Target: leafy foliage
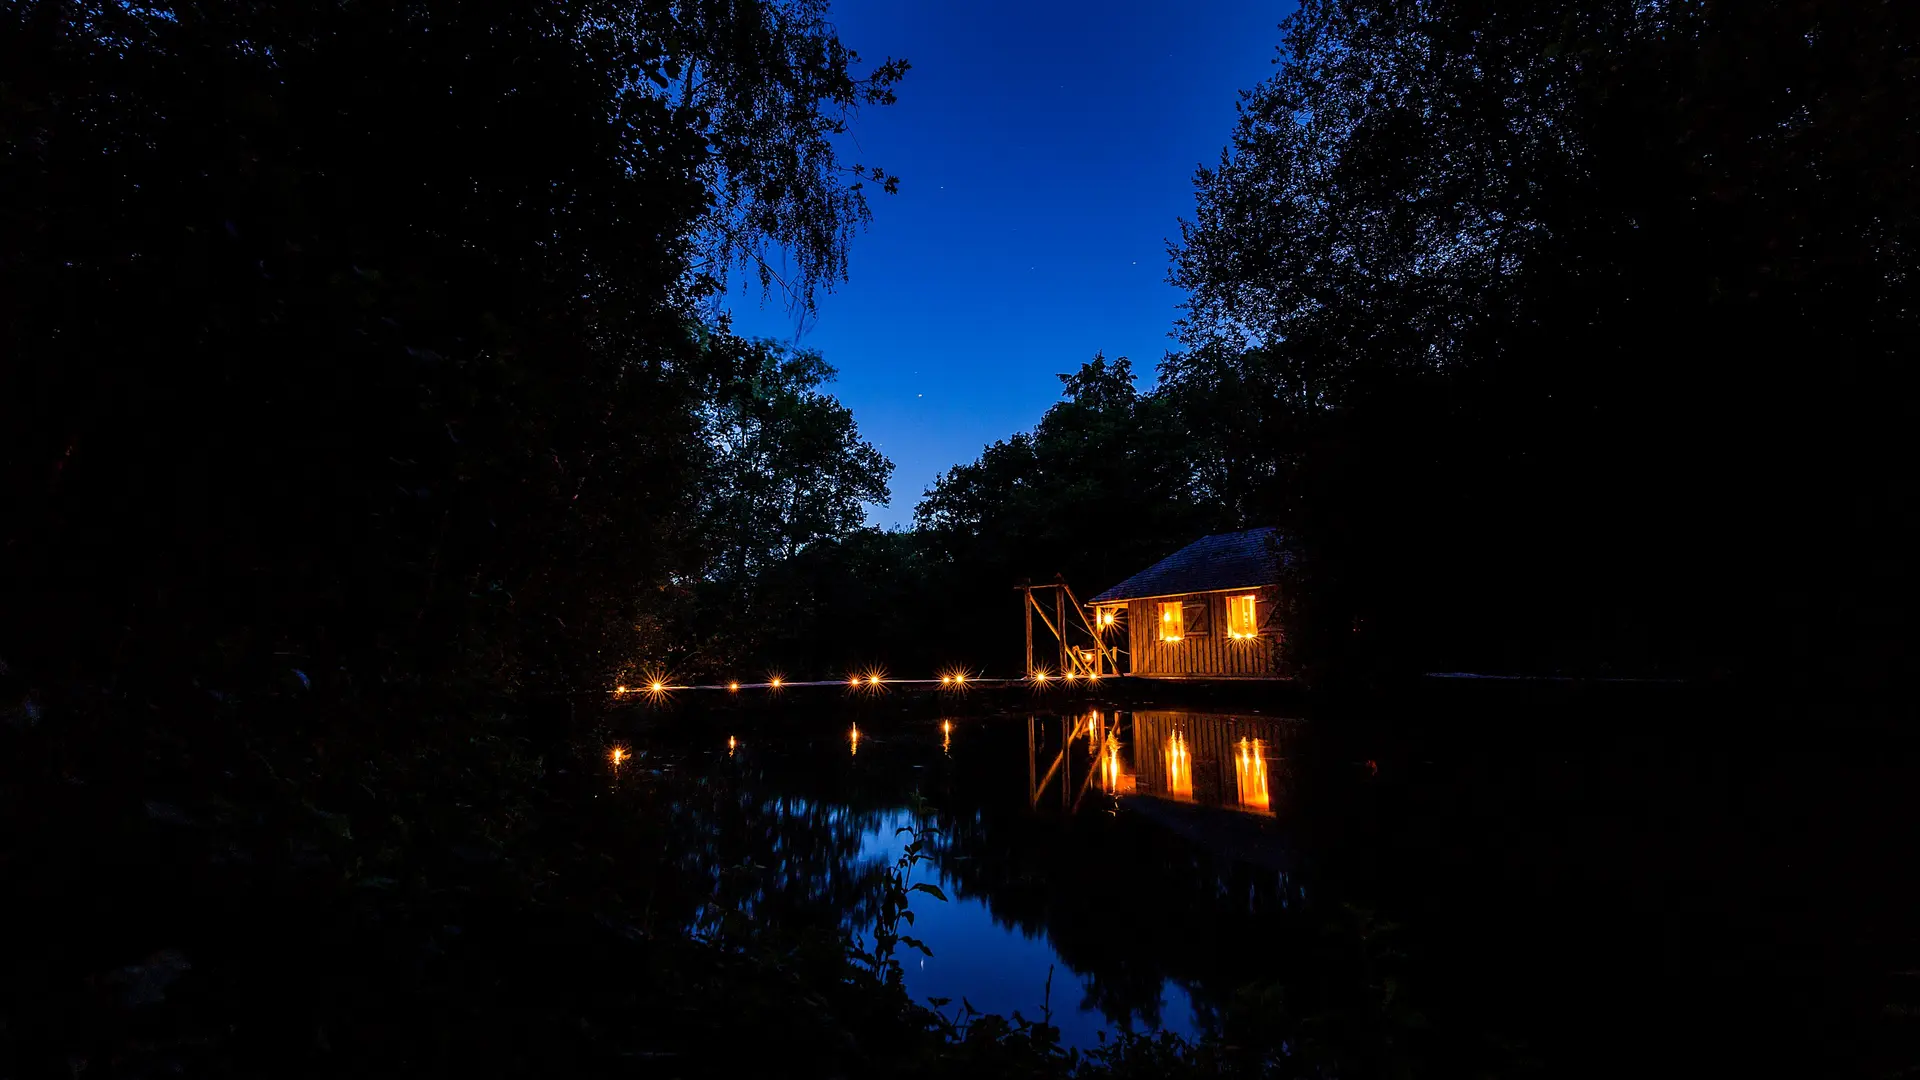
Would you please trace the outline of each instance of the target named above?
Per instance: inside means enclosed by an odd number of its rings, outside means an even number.
[[[1173,281],[1191,292],[1183,351],[1162,370],[1167,393],[1223,433],[1209,475],[1285,528],[1299,549],[1294,644],[1327,666],[1360,650],[1383,662],[1704,670],[1810,653],[1849,663],[1874,651],[1892,610],[1869,597],[1892,584],[1906,494],[1883,485],[1877,462],[1892,460],[1904,356],[1917,340],[1909,295],[1920,206],[1892,175],[1915,162],[1913,12],[1898,5],[1374,2],[1318,0],[1288,19],[1280,71],[1244,97],[1229,149],[1196,177],[1197,207],[1174,250]],[[1880,628],[1824,646],[1818,634],[1879,623]]]
[[[587,766],[550,736],[583,726],[563,696],[649,657],[704,671],[754,660],[819,667],[879,656],[1009,667],[1014,582],[1059,573],[1095,589],[1207,531],[1277,522],[1297,549],[1290,644],[1321,673],[1453,663],[1697,670],[1809,656],[1844,674],[1900,659],[1911,484],[1886,472],[1909,440],[1920,72],[1911,4],[1308,1],[1289,21],[1280,72],[1248,95],[1221,164],[1201,172],[1172,277],[1192,295],[1183,344],[1144,393],[1125,359],[1084,364],[1038,424],[940,479],[903,535],[857,528],[891,470],[826,390],[824,360],[732,336],[710,306],[740,270],[806,304],[845,273],[847,243],[894,176],[836,153],[855,109],[891,103],[904,61],[864,69],[814,0],[445,5],[24,1],[0,9],[0,641],[5,712],[8,892],[39,929],[14,955],[0,1039],[32,1069],[143,1071],[609,1071],[655,1060],[838,1074],[1150,1075],[1398,1072],[1417,1023],[1378,960],[1382,928],[1358,912],[1359,976],[1316,1011],[1254,992],[1232,1046],[1132,1039],[1086,1058],[1062,1050],[1048,1022],[920,1011],[901,995],[892,949],[913,946],[911,860],[880,881],[775,882],[748,842],[769,811],[740,793],[640,767],[590,813],[547,785]],[[827,933],[759,934],[754,905],[801,904],[830,896]],[[879,929],[865,957],[840,936],[847,910]],[[564,705],[516,717],[477,688]],[[848,822],[816,821],[807,844],[846,845]],[[1358,1044],[1379,1052],[1361,1063],[1314,1054]]]
[[[726,357],[718,359],[719,379],[703,412],[703,432],[709,459],[703,470],[697,509],[700,559],[685,577],[670,615],[671,628],[651,655],[664,658],[677,671],[723,674],[745,665],[799,665],[797,670],[818,670],[825,657],[815,652],[781,648],[782,634],[805,638],[834,623],[826,611],[850,584],[834,571],[848,567],[846,544],[861,545],[878,535],[862,530],[866,503],[886,503],[892,463],[861,438],[850,410],[822,390],[835,373],[815,352],[790,352],[776,343],[716,338]],[[882,615],[887,604],[877,603],[858,614]]]
[[[1758,674],[1789,654],[1804,678],[1877,677],[1901,663],[1913,486],[1888,479],[1884,462],[1902,459],[1911,381],[1901,359],[1920,345],[1911,302],[1917,189],[1896,179],[1915,168],[1915,16],[1900,5],[1558,3],[1537,5],[1315,0],[1287,19],[1278,73],[1244,95],[1228,150],[1196,175],[1196,209],[1173,248],[1172,281],[1190,295],[1181,342],[1143,393],[1125,360],[1086,364],[1039,423],[942,476],[916,508],[916,538],[941,624],[925,631],[950,655],[987,640],[994,668],[1013,668],[1014,603],[991,600],[1025,577],[1096,590],[1210,531],[1275,523],[1292,549],[1282,599],[1294,669],[1336,679],[1453,668],[1648,674]]]
[[[778,243],[801,267],[791,286],[803,300],[843,270],[847,239],[868,214],[861,180],[842,168],[830,144],[856,106],[889,102],[902,61],[864,73],[813,3],[482,6],[262,3],[232,5],[15,4],[0,14],[5,208],[0,213],[1,430],[5,431],[5,589],[22,600],[7,622],[5,647],[36,669],[255,671],[267,655],[297,655],[304,670],[371,680],[447,675],[493,683],[563,684],[642,649],[658,584],[703,566],[697,533],[715,397],[741,386],[742,344],[706,335],[692,318],[733,262]],[[833,502],[817,527],[842,527],[844,505]]]
[[[843,536],[862,525],[865,503],[885,503],[892,464],[858,436],[851,411],[819,390],[835,373],[816,353],[787,354],[776,344],[761,342],[740,349],[738,372],[731,374],[715,398],[708,429],[717,456],[701,501],[708,542],[709,578],[745,579],[819,541]]]
[[[1033,430],[987,447],[978,461],[957,466],[938,480],[916,507],[915,520],[935,576],[949,599],[943,608],[956,614],[955,637],[992,640],[1003,646],[992,655],[1005,669],[1020,670],[1021,661],[1009,650],[1019,607],[1006,591],[1023,579],[1050,581],[1056,573],[1079,585],[1104,588],[1177,545],[1235,522],[1201,485],[1193,465],[1206,434],[1186,426],[1164,395],[1140,393],[1129,361],[1097,355],[1073,374],[1062,375],[1063,399],[1050,408]],[[962,603],[962,598],[1009,596],[1007,604]]]

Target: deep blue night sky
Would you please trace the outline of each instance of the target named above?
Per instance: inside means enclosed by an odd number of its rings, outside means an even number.
[[[841,372],[834,392],[853,409],[863,434],[896,462],[892,506],[869,510],[873,525],[910,525],[913,506],[941,471],[977,456],[985,444],[1032,426],[1061,390],[1055,374],[1069,372],[1098,351],[1132,357],[1145,386],[1166,349],[1182,295],[1166,283],[1166,244],[1193,206],[1191,179],[1195,166],[1216,161],[1230,134],[1237,92],[1268,76],[1288,3],[1199,0],[1190,3],[841,0],[833,14],[843,39],[873,63],[890,54],[912,61],[897,106],[861,113],[846,159],[883,166],[902,178],[899,195],[875,197],[873,226],[853,244],[849,280],[821,299],[818,316],[802,329],[778,295],[762,304],[756,287],[733,302],[735,329],[814,347]]]

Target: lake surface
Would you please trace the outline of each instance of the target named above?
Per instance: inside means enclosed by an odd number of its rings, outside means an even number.
[[[942,830],[918,876],[938,885],[948,900],[916,903],[914,933],[933,954],[906,957],[906,987],[919,999],[965,1000],[983,1011],[1050,1018],[1070,1046],[1092,1046],[1103,1031],[1164,1029],[1191,1038],[1208,1029],[1208,992],[1235,970],[1229,959],[1213,953],[1232,942],[1202,941],[1171,928],[1226,917],[1253,921],[1268,906],[1288,902],[1287,850],[1271,805],[1276,779],[1286,768],[1283,745],[1295,722],[1250,716],[1092,709],[1072,714],[939,722],[941,761],[914,761],[927,752],[932,725],[904,725],[884,744],[867,735],[868,768],[950,771],[942,802],[954,810],[926,819]],[[860,858],[886,864],[899,858],[919,817],[896,809],[863,832]],[[1010,785],[982,781],[953,759],[956,735],[970,764],[1027,777],[1016,803]],[[1023,821],[1021,842],[1005,836],[995,819]],[[858,765],[850,726],[848,768]]]
[[[780,722],[701,718],[640,748],[699,775],[715,794],[697,813],[719,905],[768,923],[837,920],[851,933],[870,925],[872,884],[920,829],[937,829],[912,875],[947,897],[915,892],[913,934],[931,954],[899,950],[907,988],[916,998],[1051,1021],[1068,1045],[1089,1046],[1119,1027],[1234,1038],[1237,1024],[1288,1030],[1303,1052],[1400,1054],[1425,1070],[1566,1075],[1787,1067],[1828,1074],[1908,1061],[1918,1003],[1911,768],[1907,755],[1816,752],[1776,740],[1684,736],[1649,712],[1598,731],[1594,715],[1510,717],[1487,725],[1332,738],[1333,721],[1220,712],[1092,706],[1063,711],[977,716],[889,716],[869,710]]]

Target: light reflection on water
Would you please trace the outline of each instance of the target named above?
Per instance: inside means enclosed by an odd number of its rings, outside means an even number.
[[[1052,971],[1051,1017],[1068,1045],[1090,1046],[1119,1024],[1219,1034],[1240,990],[1252,986],[1259,1003],[1308,1001],[1315,1052],[1366,1063],[1404,1019],[1423,1026],[1399,1044],[1477,1048],[1489,1055],[1484,1072],[1585,1073],[1598,1044],[1621,1062],[1656,1059],[1682,1030],[1696,1033],[1701,1062],[1717,1065],[1729,1044],[1826,1057],[1779,1002],[1797,1002],[1826,968],[1732,964],[1721,974],[1692,973],[1713,991],[1648,1014],[1644,974],[1662,964],[1670,916],[1644,900],[1711,854],[1726,918],[1687,921],[1708,958],[1746,957],[1753,926],[1805,945],[1808,961],[1906,939],[1914,892],[1878,858],[1857,867],[1835,857],[1833,882],[1814,875],[1785,899],[1860,918],[1806,920],[1779,899],[1779,836],[1802,835],[1822,853],[1876,801],[1807,824],[1808,809],[1906,773],[1803,760],[1798,748],[1754,760],[1681,740],[1646,755],[1507,745],[1509,728],[1469,729],[1464,749],[1423,716],[1383,744],[1342,732],[1314,739],[1295,721],[1150,709],[920,719],[864,710],[856,744],[849,714],[748,723],[735,743],[715,725],[694,736],[711,769],[693,782],[667,786],[677,800],[669,853],[692,872],[667,909],[677,918],[707,898],[746,925],[839,934],[873,924],[872,881],[911,841],[894,833],[925,800],[943,833],[913,879],[938,885],[948,900],[912,893],[913,929],[934,954],[898,953],[909,992],[1038,1019]],[[1420,966],[1389,1016],[1374,997],[1383,963]],[[671,764],[638,747],[618,781],[637,791]],[[1841,981],[1834,997],[1867,1002],[1882,984]],[[1752,776],[1751,787],[1696,786],[1699,776]],[[1838,941],[1825,927],[1859,925],[1868,936]],[[1749,815],[1787,806],[1756,831]],[[1539,1065],[1509,1065],[1507,1046]],[[1496,723],[1538,723],[1517,710]]]
[[[1264,811],[1270,809],[1270,798],[1264,740],[1243,737],[1238,740],[1235,761],[1238,800],[1243,807]]]
[[[916,794],[929,798],[939,831],[910,880],[937,885],[948,900],[914,892],[912,935],[928,945],[931,957],[903,945],[895,956],[914,999],[949,998],[948,1014],[964,999],[981,1011],[1038,1020],[1048,1008],[1066,1046],[1090,1047],[1121,1026],[1195,1036],[1245,977],[1248,939],[1240,937],[1297,893],[1272,818],[1283,789],[1282,720],[1163,711],[1090,710],[1077,714],[848,723],[821,742],[800,730],[727,738],[714,748],[729,781],[706,836],[759,838],[746,861],[770,872],[758,878],[724,869],[744,865],[739,854],[715,859],[716,904],[698,925],[710,929],[719,910],[734,910],[757,923],[809,908],[836,911],[854,933],[871,928],[866,889],[914,838],[901,827],[926,823],[904,807]],[[1009,803],[1008,781],[1027,798]]]
[[[1167,794],[1179,799],[1191,799],[1193,795],[1191,757],[1183,731],[1175,730],[1167,736],[1165,752],[1167,771]]]
[[[925,861],[917,864],[911,880],[936,883],[949,899],[944,903],[922,893],[913,894],[913,935],[929,944],[931,958],[905,948],[899,954],[908,993],[917,1001],[947,997],[953,1004],[941,1010],[950,1015],[963,997],[980,1011],[1009,1016],[1016,1011],[1029,1020],[1039,1020],[1050,1000],[1052,1021],[1066,1046],[1095,1047],[1101,1031],[1113,1032],[1117,1026],[1100,1011],[1092,979],[1074,973],[1044,933],[1026,933],[1010,921],[996,918],[985,897],[961,895],[962,882]],[[909,810],[891,811],[861,837],[861,860],[874,866],[895,864],[911,837],[895,831],[917,822]],[[1158,1018],[1160,1028],[1191,1037],[1197,1032],[1198,1022],[1188,990],[1170,979],[1162,987]],[[1132,1026],[1138,1030],[1151,1026],[1136,1018]]]
[[[1246,831],[1226,828],[1206,815],[1238,810],[1269,817],[1274,809],[1270,759],[1276,759],[1280,721],[1168,711],[1134,712],[1093,709],[1077,715],[1028,717],[1028,805],[1034,813],[1051,814],[1056,795],[1065,812],[1148,810],[1156,800],[1186,805],[1191,818],[1170,824],[1185,836],[1202,841],[1237,832],[1243,850]],[[918,998],[964,996],[977,1007],[1002,1014],[1017,1010],[1030,1019],[1040,1015],[1049,968],[1053,971],[1052,1017],[1068,1045],[1091,1046],[1101,1029],[1161,1027],[1191,1037],[1201,1024],[1189,990],[1174,978],[1161,981],[1158,998],[1123,1018],[1113,1015],[1113,996],[1101,993],[1093,978],[1073,973],[1044,930],[1023,929],[1012,917],[994,915],[990,896],[965,895],[968,879],[929,859],[915,868],[951,899],[945,905],[916,893],[914,935],[927,942],[936,955],[902,957],[908,988]],[[1154,908],[1160,888],[1085,896],[1086,903],[1129,912],[1135,918],[1180,921],[1184,912]],[[894,830],[913,822],[905,811],[896,811],[862,838],[862,855],[877,862],[898,858],[909,837]],[[1144,777],[1129,768],[1129,747],[1150,747],[1148,759],[1161,766]],[[942,753],[952,754],[953,724],[941,721]],[[1088,803],[1089,788],[1106,796]],[[1204,779],[1196,793],[1196,768]]]
[[[1140,776],[1124,778],[1114,786],[1124,792],[1215,808],[1228,808],[1270,815],[1275,807],[1274,766],[1282,760],[1277,751],[1280,722],[1262,718],[1208,715],[1165,710],[1140,710],[1129,714],[1127,729],[1142,769]]]

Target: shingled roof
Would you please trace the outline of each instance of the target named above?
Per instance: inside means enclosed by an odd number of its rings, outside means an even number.
[[[1279,568],[1273,544],[1276,530],[1268,527],[1210,536],[1200,539],[1090,599],[1091,605],[1132,599],[1276,584]]]

